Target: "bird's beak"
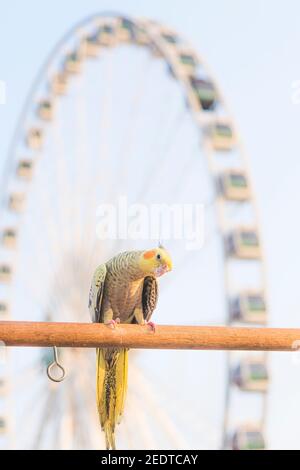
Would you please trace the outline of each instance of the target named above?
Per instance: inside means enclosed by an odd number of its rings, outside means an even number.
[[[172,264],[171,259],[169,259],[165,261],[164,264],[162,264],[155,269],[155,273],[157,277],[159,277],[172,270]]]
[[[172,270],[173,266],[171,258],[168,258],[166,264],[166,270],[167,272]]]

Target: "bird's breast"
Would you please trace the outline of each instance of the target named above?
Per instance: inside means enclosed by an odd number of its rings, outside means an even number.
[[[128,282],[123,279],[115,279],[115,283],[110,283],[111,286],[108,292],[108,299],[110,303],[112,309],[114,313],[114,317],[119,317],[121,322],[125,322],[131,317],[136,306],[141,305],[142,294],[143,284],[143,279],[135,281]]]

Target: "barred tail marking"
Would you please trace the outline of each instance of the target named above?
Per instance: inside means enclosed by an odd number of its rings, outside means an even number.
[[[96,391],[97,395],[97,404],[101,426],[105,433],[106,445],[106,449],[115,449],[115,426],[119,423],[124,410],[127,387],[128,357],[128,349],[97,349]]]

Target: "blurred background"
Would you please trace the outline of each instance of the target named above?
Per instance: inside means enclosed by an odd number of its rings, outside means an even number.
[[[202,203],[205,208],[205,243],[199,251],[187,251],[184,240],[162,240],[174,258],[174,271],[161,281],[161,293],[155,323],[211,325],[229,324],[286,327],[298,327],[300,265],[298,251],[300,224],[298,220],[299,174],[300,64],[298,58],[300,6],[296,0],[239,2],[235,0],[142,2],[131,0],[38,3],[31,0],[21,3],[13,0],[2,4],[0,22],[0,77],[3,102],[0,106],[1,137],[0,142],[1,188],[0,319],[88,321],[87,302],[90,279],[95,266],[122,250],[151,246],[158,240],[100,240],[96,235],[98,205],[105,203],[117,204],[120,197],[126,196],[129,203]],[[223,352],[131,351],[127,411],[116,435],[120,448],[299,448],[297,407],[300,387],[300,359],[289,353],[227,355]],[[4,448],[103,448],[103,438],[99,432],[94,395],[94,351],[60,351],[69,378],[59,385],[49,384],[44,370],[52,359],[52,350],[10,350],[0,365],[0,445]]]

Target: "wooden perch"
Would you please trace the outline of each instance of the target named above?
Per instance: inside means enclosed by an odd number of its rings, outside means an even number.
[[[256,328],[213,326],[176,326],[158,325],[154,333],[149,326],[129,325],[119,325],[114,329],[103,324],[79,323],[31,322],[18,322],[8,321],[0,323],[0,339],[6,346],[35,346],[48,347],[52,346],[65,347],[82,347],[86,348],[105,347],[121,347],[151,349],[183,349],[206,350],[245,350],[278,351],[296,351],[300,346],[300,329],[266,328]]]

